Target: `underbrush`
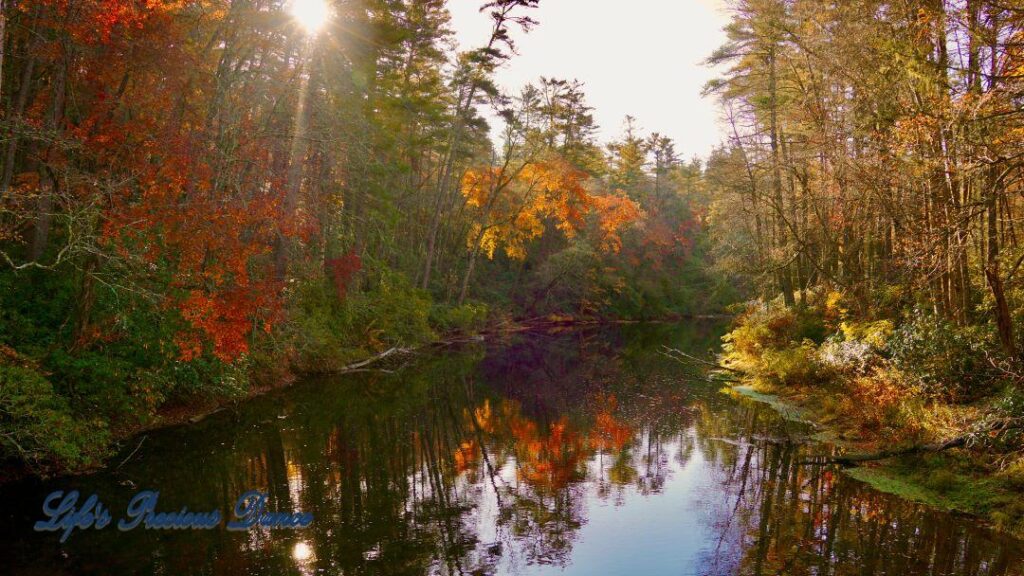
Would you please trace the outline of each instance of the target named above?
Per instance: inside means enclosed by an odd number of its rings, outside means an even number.
[[[820,319],[811,313],[754,302],[737,319],[735,327],[724,338],[724,364],[752,375],[762,387],[783,386],[800,386],[827,382],[829,378],[826,368],[819,360],[816,353],[817,346],[824,338],[825,328]]]
[[[778,303],[752,303],[738,316],[734,327],[724,338],[722,364],[746,372],[761,391],[798,392],[818,397],[819,408],[828,419],[846,421],[846,427],[858,431],[865,441],[913,443],[948,438],[991,414],[1006,416],[1023,401],[999,400],[998,392],[1009,387],[1008,370],[993,361],[995,347],[984,327],[958,327],[914,309],[903,321],[888,319],[860,321],[849,318],[840,306],[841,298],[829,294],[799,310],[787,308]]]
[[[339,297],[333,285],[321,279],[305,281],[297,285],[290,296],[291,305],[287,323],[275,345],[265,348],[258,361],[266,363],[266,357],[284,356],[298,372],[330,372],[393,347],[410,347],[434,341],[442,333],[471,333],[484,328],[488,318],[487,306],[474,303],[453,307],[434,304],[428,292],[413,287],[406,277],[386,269],[375,270],[370,267],[364,279],[365,289]]]
[[[253,330],[244,353],[231,362],[222,361],[207,348],[185,360],[175,344],[175,336],[184,324],[175,312],[145,299],[116,299],[106,292],[98,295],[96,316],[105,319],[92,330],[87,341],[75,341],[68,317],[49,313],[56,305],[71,310],[74,290],[48,276],[45,292],[29,282],[14,283],[9,276],[0,275],[0,344],[0,462],[38,474],[84,470],[101,464],[115,449],[117,442],[141,429],[265,389],[289,381],[294,373],[331,372],[395,347],[413,347],[436,340],[441,333],[471,334],[484,328],[490,316],[487,306],[473,302],[455,307],[435,304],[427,292],[416,289],[405,276],[373,264],[366,266],[351,290],[341,291],[331,279],[311,274],[310,279],[293,283],[285,293],[286,307],[276,330]]]
[[[55,465],[67,468],[82,468],[94,465],[108,454],[110,435],[105,422],[98,418],[88,418],[73,411],[67,399],[55,392],[50,381],[31,367],[0,366],[0,445],[9,457],[16,457],[35,470]]]
[[[0,460],[38,474],[95,467],[113,451],[117,439],[156,422],[158,410],[167,403],[204,398],[225,398],[244,394],[249,385],[246,356],[236,363],[226,363],[207,353],[183,360],[174,344],[174,333],[184,325],[178,314],[135,292],[117,294],[106,288],[97,291],[93,323],[76,334],[72,329],[75,319],[56,310],[75,310],[75,276],[70,273],[61,276],[26,273],[22,276],[0,273]]]

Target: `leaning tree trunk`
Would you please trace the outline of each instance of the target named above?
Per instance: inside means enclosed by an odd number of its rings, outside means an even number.
[[[466,272],[463,279],[458,300],[456,304],[460,306],[463,304],[468,293],[468,288],[470,280],[475,268],[475,264],[478,256],[479,251],[478,247],[471,252]]]

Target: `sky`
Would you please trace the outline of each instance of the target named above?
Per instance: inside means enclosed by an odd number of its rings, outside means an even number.
[[[726,40],[722,30],[729,20],[722,0],[541,0],[539,8],[532,11],[532,17],[541,23],[528,34],[514,31],[518,54],[496,74],[498,85],[511,93],[542,76],[582,81],[599,128],[598,137],[604,143],[622,136],[625,116],[633,115],[644,134],[657,131],[674,139],[680,157],[705,156],[724,139],[720,112],[713,97],[701,98],[700,91],[706,82],[716,76],[715,71],[704,66],[701,62]],[[485,45],[490,32],[490,17],[478,12],[482,0],[448,0],[453,25],[461,50]]]

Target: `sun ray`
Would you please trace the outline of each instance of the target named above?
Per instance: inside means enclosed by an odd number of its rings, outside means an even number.
[[[294,19],[310,34],[315,34],[323,28],[330,16],[330,8],[328,4],[325,0],[292,0],[289,7],[289,11]]]

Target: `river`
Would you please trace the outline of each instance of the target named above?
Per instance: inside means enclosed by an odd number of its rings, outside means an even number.
[[[79,574],[246,575],[322,574],[725,575],[1024,575],[1024,543],[990,531],[973,520],[884,495],[819,462],[826,447],[805,440],[813,433],[805,425],[786,421],[768,407],[688,376],[687,369],[657,352],[665,344],[704,356],[717,346],[723,326],[697,323],[518,334],[491,341],[422,352],[389,369],[312,379],[211,416],[197,424],[156,431],[129,443],[106,471],[83,477],[25,481],[0,487],[0,574]],[[268,493],[268,510],[312,513],[313,523],[306,529],[196,530],[118,530],[115,525],[133,495],[145,489],[159,490],[159,510],[223,511],[229,518],[239,495],[253,489]],[[44,498],[52,490],[74,490],[99,496],[115,518],[105,529],[75,530],[62,545],[58,534],[33,532]]]

